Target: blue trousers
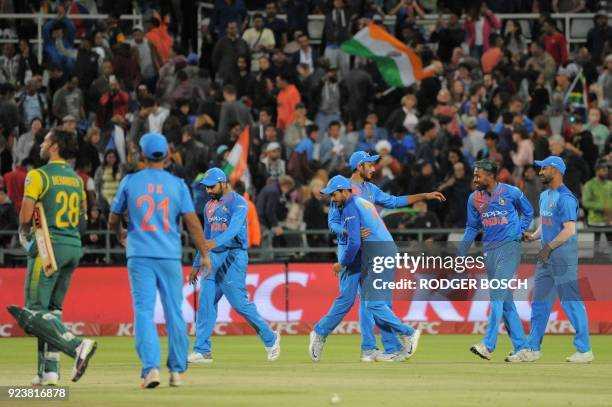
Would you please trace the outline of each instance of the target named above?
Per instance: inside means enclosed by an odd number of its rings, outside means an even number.
[[[194,352],[203,353],[208,353],[212,351],[210,338],[213,332],[217,316],[217,304],[224,294],[230,304],[255,330],[266,347],[272,346],[276,340],[276,336],[258,312],[254,303],[249,301],[246,286],[246,271],[248,263],[248,255],[246,250],[237,249],[218,253],[212,252],[210,254],[212,269],[211,275],[201,282],[196,327],[196,338],[194,346]]]
[[[504,324],[514,348],[514,352],[527,347],[527,342],[523,327],[522,322],[518,314],[510,290],[490,290],[490,309],[487,328],[483,343],[491,353],[494,351],[496,346],[500,321],[503,320]],[[510,279],[514,278],[521,259],[521,246],[519,241],[507,241],[497,248],[485,251],[485,264],[488,279]]]
[[[345,269],[340,273],[339,284],[339,294],[334,301],[329,311],[314,327],[315,332],[320,335],[325,337],[332,333],[337,326],[343,319],[350,310],[354,304],[356,296],[360,292],[361,274],[357,271],[352,271]],[[377,349],[376,337],[374,331],[375,319],[373,314],[367,307],[366,302],[360,294],[359,314],[360,328],[362,339],[361,350],[368,350]],[[381,338],[384,349],[386,353],[392,353],[401,350],[401,345],[394,332],[385,325],[381,325],[377,324],[381,333]],[[345,248],[344,245],[339,245],[338,249],[339,258]],[[391,307],[390,303],[386,304]]]
[[[548,262],[537,264],[536,269],[534,293],[532,303],[531,329],[528,344],[531,349],[540,351],[548,321],[555,298],[555,293],[559,295],[561,305],[576,333],[574,337],[573,344],[579,352],[586,352],[591,349],[588,328],[588,317],[578,289],[577,272],[577,252],[571,253],[573,249],[561,246],[553,251]]]
[[[134,311],[136,350],[143,366],[140,377],[145,377],[149,370],[160,367],[161,353],[159,339],[154,319],[154,309],[158,290],[165,315],[168,340],[168,349],[167,366],[170,372],[184,372],[187,368],[187,358],[189,343],[186,324],[182,314],[183,288],[182,269],[180,260],[132,257],[127,262]]]

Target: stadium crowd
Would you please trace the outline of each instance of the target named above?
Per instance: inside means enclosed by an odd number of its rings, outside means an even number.
[[[116,17],[131,12],[131,2],[81,1],[9,1],[3,1],[1,12],[48,12],[58,16],[43,23],[44,57],[41,64],[30,40],[36,36],[34,21],[0,19],[1,37],[18,41],[3,44],[0,62],[0,230],[16,230],[26,171],[41,164],[39,147],[48,129],[59,124],[78,133],[80,145],[73,165],[84,181],[89,199],[89,231],[106,229],[106,215],[122,177],[143,167],[137,142],[147,131],[165,134],[171,149],[165,169],[189,183],[199,212],[208,197],[198,182],[210,166],[228,167],[232,148],[246,127],[250,137],[247,171],[235,188],[250,198],[249,244],[258,246],[265,231],[274,237],[274,245],[291,245],[295,236],[285,235],[287,230],[325,229],[328,205],[319,192],[333,174],[349,175],[348,157],[357,149],[380,155],[371,181],[395,195],[442,191],[448,201],[419,203],[414,212],[388,218],[391,228],[465,227],[467,198],[473,189],[471,178],[473,162],[488,157],[500,165],[498,180],[520,186],[535,208],[542,185],[533,162],[555,153],[567,163],[566,184],[581,201],[586,224],[593,227],[612,226],[612,136],[612,27],[608,25],[607,2],[576,0],[557,1],[313,0],[249,1],[237,0],[215,0],[209,25],[202,26],[202,48],[198,48],[194,1],[170,2],[138,1],[145,25],[133,25]],[[408,88],[388,87],[372,60],[348,56],[339,46],[369,22],[384,27],[383,16],[396,15],[395,26],[384,28],[415,50],[426,66],[435,66],[435,74]],[[565,37],[549,14],[556,12],[597,12],[585,44],[573,44],[569,53]],[[530,23],[531,39],[523,35],[518,20],[500,21],[496,13],[537,12],[541,18]],[[310,43],[306,15],[325,14],[322,44]],[[446,13],[430,30],[416,23],[424,14]],[[74,20],[70,13],[111,13],[107,20]],[[102,247],[101,235],[93,233],[82,236],[85,246]],[[310,246],[330,246],[328,235],[308,236]],[[17,245],[10,235],[0,237],[3,246]]]

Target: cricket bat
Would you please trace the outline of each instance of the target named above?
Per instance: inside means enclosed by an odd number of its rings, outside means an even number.
[[[35,206],[33,214],[33,221],[36,244],[37,244],[38,252],[43,264],[43,269],[46,276],[49,277],[57,271],[57,265],[53,249],[51,243],[47,221],[42,203],[38,202]]]

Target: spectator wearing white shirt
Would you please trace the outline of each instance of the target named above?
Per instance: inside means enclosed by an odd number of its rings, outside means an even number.
[[[253,26],[245,31],[242,38],[248,45],[252,55],[251,71],[255,72],[259,70],[259,59],[275,47],[275,40],[274,33],[268,28],[264,28],[264,20],[262,14],[255,14],[253,17]]]
[[[513,176],[517,185],[522,178],[524,169],[527,166],[533,164],[534,160],[533,158],[534,154],[534,147],[533,143],[529,137],[529,134],[526,128],[522,127],[516,127],[513,131],[512,136],[513,140],[517,145],[517,151],[510,151],[510,155],[515,167],[513,172]]]

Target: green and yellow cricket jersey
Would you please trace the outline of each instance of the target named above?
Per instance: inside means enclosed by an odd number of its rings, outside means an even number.
[[[81,239],[79,231],[79,223],[82,203],[86,198],[83,182],[80,176],[64,161],[51,161],[46,165],[28,172],[25,183],[24,196],[37,202],[41,202],[44,208],[52,244],[60,244],[81,247]]]

